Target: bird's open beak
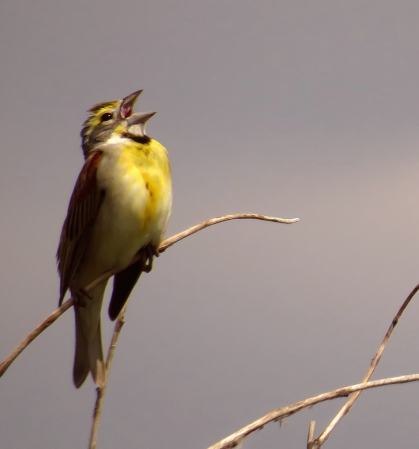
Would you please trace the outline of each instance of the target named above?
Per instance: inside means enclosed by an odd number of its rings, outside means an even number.
[[[134,105],[140,95],[143,91],[144,90],[139,90],[124,98],[122,101],[120,109],[120,114],[123,119],[126,119],[131,116]]]
[[[152,116],[156,114],[156,112],[142,112],[140,113],[136,113],[127,118],[127,126],[130,133],[139,136],[145,136],[145,124]]]
[[[156,114],[156,112],[142,112],[138,113],[135,113],[131,115],[131,116],[127,118],[128,126],[130,126],[140,124],[145,124],[150,118]]]

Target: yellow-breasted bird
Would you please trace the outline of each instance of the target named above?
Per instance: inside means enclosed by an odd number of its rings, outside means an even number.
[[[117,318],[142,272],[151,270],[153,256],[158,254],[158,247],[165,233],[171,209],[172,197],[170,166],[166,150],[162,145],[145,134],[145,122],[156,113],[132,113],[133,106],[142,91],[140,90],[118,101],[100,103],[90,109],[81,133],[85,162],[75,185],[62,231],[57,254],[58,268],[61,280],[60,287],[60,306],[68,289],[77,300],[75,305],[76,345],[73,376],[74,384],[78,388],[82,385],[90,370],[97,386],[103,386],[106,378],[102,346],[100,313],[107,280],[86,293],[84,288],[103,273],[111,269],[120,270],[114,277],[114,286],[109,308],[109,316],[113,321]],[[140,260],[132,265],[128,265],[137,253],[141,254]]]

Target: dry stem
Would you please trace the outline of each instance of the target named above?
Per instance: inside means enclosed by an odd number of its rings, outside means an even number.
[[[70,298],[65,302],[56,310],[52,313],[39,325],[23,339],[0,365],[0,378],[11,364],[24,349],[38,336],[54,322],[66,311],[74,305],[74,299]]]
[[[226,438],[211,446],[207,449],[228,449],[233,448],[242,443],[245,438],[250,434],[261,429],[267,424],[273,421],[280,421],[300,411],[305,408],[311,407],[321,402],[341,397],[347,396],[352,393],[361,391],[367,389],[388,385],[419,381],[419,374],[409,375],[383,379],[368,382],[342,388],[313,397],[278,409],[271,412],[248,425]]]
[[[419,283],[411,292],[403,303],[393,320],[375,356],[372,360],[369,368],[362,381],[363,384],[368,381],[376,368],[381,358],[383,352],[393,331],[405,309],[406,309],[411,300],[419,289]],[[359,390],[352,396],[348,400],[335,417],[323,432],[312,444],[310,449],[317,449],[321,447],[323,443],[327,440],[331,433],[338,423],[349,411],[363,390]]]
[[[106,381],[104,387],[97,387],[97,397],[94,410],[93,422],[92,427],[90,441],[89,445],[89,449],[96,449],[97,438],[104,397],[109,377],[109,374],[113,359],[118,339],[123,326],[125,323],[125,314],[127,303],[119,316],[116,322],[109,349],[106,364]]]
[[[97,389],[97,397],[94,412],[92,428],[89,449],[96,449],[97,438],[103,402],[109,377],[109,373],[111,366],[118,338],[125,320],[125,315],[126,305],[116,323],[108,354],[106,366],[106,381],[104,386]],[[159,247],[159,252],[161,253],[174,244],[184,238],[212,225],[226,221],[236,219],[258,219],[288,224],[298,221],[298,219],[292,219],[290,220],[253,214],[234,214],[208,220],[186,230],[162,242]],[[116,273],[105,273],[102,277],[95,280],[94,284],[97,285]],[[131,263],[133,263],[140,258],[136,256]],[[95,286],[90,284],[88,290]]]
[[[307,449],[312,449],[313,442],[314,438],[315,425],[315,421],[311,421],[309,427],[309,429],[307,439]]]
[[[289,219],[284,219],[254,214],[233,214],[211,219],[190,228],[163,241],[159,247],[159,251],[163,252],[172,245],[188,236],[193,234],[205,228],[218,223],[235,219],[257,219],[261,220],[287,224],[291,224],[297,222],[299,218]],[[51,314],[26,337],[13,350],[0,365],[0,377],[4,374],[9,367],[22,351],[37,337],[45,330],[66,311],[74,305],[74,298],[70,298],[62,304],[60,308],[55,311]],[[112,276],[117,273],[117,270],[109,270],[94,281],[84,289],[88,292],[102,282],[108,279]],[[131,264],[139,260],[139,255],[132,260]]]

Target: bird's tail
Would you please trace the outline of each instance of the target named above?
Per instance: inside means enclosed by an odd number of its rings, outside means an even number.
[[[75,305],[76,339],[76,344],[73,374],[73,382],[78,389],[84,382],[90,370],[97,387],[101,387],[105,385],[106,375],[102,345],[100,315],[104,292],[107,283],[103,283],[88,293],[92,298],[85,298],[85,306]]]

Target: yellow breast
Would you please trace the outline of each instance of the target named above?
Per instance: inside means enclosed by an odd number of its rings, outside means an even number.
[[[166,149],[156,141],[152,140],[146,144],[140,144],[136,143],[126,146],[117,165],[121,165],[122,170],[126,170],[125,176],[128,181],[128,189],[133,191],[127,195],[127,200],[131,203],[130,206],[135,209],[139,215],[140,220],[141,232],[146,232],[149,227],[153,227],[162,228],[161,221],[165,222],[163,226],[165,230],[167,220],[170,213],[172,192],[171,194],[171,171]]]
[[[97,242],[107,241],[106,245],[97,250],[102,260],[106,260],[110,266],[127,264],[140,248],[150,243],[157,246],[163,238],[170,214],[172,198],[170,166],[166,149],[160,144],[153,140],[146,144],[140,144],[127,139],[110,144],[103,148],[103,155],[97,174],[99,187],[105,193],[96,222],[94,237]]]

